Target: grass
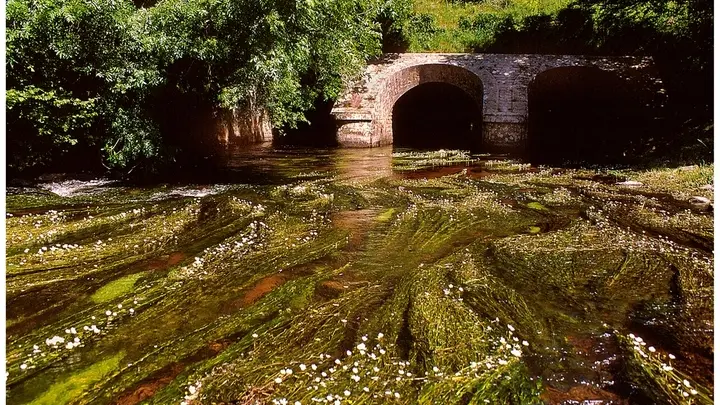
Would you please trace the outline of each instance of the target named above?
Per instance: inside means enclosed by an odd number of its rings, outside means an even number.
[[[495,20],[499,21],[509,17],[515,24],[520,24],[522,19],[529,16],[545,14],[554,14],[569,4],[571,0],[501,0],[479,1],[413,0],[413,11],[418,15],[426,15],[431,17],[434,22],[434,30],[428,27],[416,28],[411,32],[409,51],[414,52],[468,52],[479,46],[488,45],[494,40],[495,31],[486,21]],[[479,16],[483,17],[484,23],[473,24]]]

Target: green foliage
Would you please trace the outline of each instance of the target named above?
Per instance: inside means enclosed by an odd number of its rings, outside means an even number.
[[[132,139],[137,136],[133,129],[111,124],[123,114],[122,105],[141,105],[149,86],[160,84],[161,78],[149,55],[140,49],[128,24],[135,8],[130,1],[101,1],[92,3],[80,0],[58,1],[47,0],[36,2],[18,0],[9,2],[7,14],[8,122],[9,167],[16,171],[41,166],[61,157],[71,149],[94,150],[104,143],[121,139]],[[110,163],[120,163],[110,155]]]
[[[19,171],[59,158],[76,144],[92,151],[102,151],[107,164],[127,168],[145,159],[167,154],[175,140],[161,133],[162,123],[156,112],[165,103],[162,94],[191,95],[215,107],[233,107],[247,103],[266,107],[276,128],[295,125],[319,98],[331,99],[338,96],[345,82],[360,72],[367,58],[380,54],[383,33],[401,32],[410,10],[407,0],[343,0],[334,2],[267,0],[162,0],[151,8],[137,8],[128,0],[91,2],[83,0],[10,0],[7,14],[8,108],[11,114],[8,124],[9,143],[15,149],[9,166]],[[26,154],[27,146],[36,143],[45,147],[32,147]]]

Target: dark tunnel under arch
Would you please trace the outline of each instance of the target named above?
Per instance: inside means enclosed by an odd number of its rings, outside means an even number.
[[[558,67],[539,73],[530,84],[528,90],[528,157],[532,163],[547,164],[611,164],[625,160],[625,153],[631,143],[642,136],[647,127],[647,121],[640,102],[629,85],[613,73],[594,67]]]
[[[393,144],[395,148],[437,149],[453,149],[474,150],[479,147],[482,137],[482,108],[473,97],[464,90],[452,84],[444,82],[425,82],[412,88],[400,96],[392,107],[392,122]]]

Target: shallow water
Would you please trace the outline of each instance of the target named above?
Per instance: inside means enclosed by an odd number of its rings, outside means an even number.
[[[7,190],[7,328],[8,403],[64,404],[209,403],[482,403],[551,404],[712,403],[713,214],[652,185],[636,188],[615,185],[616,178],[585,170],[557,170],[451,152],[419,153],[386,149],[320,150],[258,148],[235,156],[221,184],[171,184],[139,188],[101,180],[46,184],[40,187]]]

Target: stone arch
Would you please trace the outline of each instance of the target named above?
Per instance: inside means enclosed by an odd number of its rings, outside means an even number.
[[[483,111],[483,81],[477,74],[466,68],[450,64],[432,63],[411,66],[400,70],[388,76],[380,86],[372,113],[373,117],[371,131],[373,139],[373,144],[382,145],[388,145],[393,143],[392,126],[392,117],[393,107],[400,97],[410,90],[422,84],[436,82],[449,84],[462,90],[466,93],[476,102],[481,120]]]

